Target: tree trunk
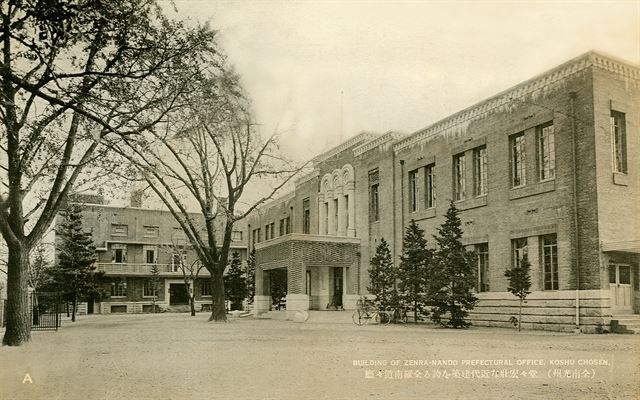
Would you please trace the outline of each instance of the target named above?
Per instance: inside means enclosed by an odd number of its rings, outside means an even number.
[[[75,322],[76,317],[77,303],[77,299],[74,295],[72,303],[72,322]]]
[[[28,342],[31,340],[31,323],[30,319],[32,310],[29,309],[29,291],[28,286],[29,264],[29,249],[23,244],[8,246],[7,287],[7,314],[6,329],[2,344],[10,346],[19,346]]]
[[[520,299],[519,308],[518,325],[518,332],[522,331],[521,330],[521,325],[522,307],[523,301],[524,300]]]
[[[218,268],[211,272],[212,300],[212,313],[208,321],[227,322],[226,314],[225,303],[225,292],[223,275],[223,271]]]
[[[190,302],[190,306],[191,316],[196,316],[195,303],[195,296],[190,296],[189,300]]]

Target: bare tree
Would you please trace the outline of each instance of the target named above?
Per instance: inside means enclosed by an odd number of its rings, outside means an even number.
[[[270,199],[294,177],[303,167],[290,162],[280,155],[277,134],[263,139],[250,121],[247,103],[240,86],[238,77],[221,64],[215,63],[202,75],[199,90],[191,95],[190,107],[172,115],[163,132],[152,132],[144,138],[126,138],[117,146],[118,152],[128,159],[158,198],[162,201],[180,225],[203,267],[211,273],[212,299],[211,321],[226,321],[225,298],[223,275],[229,259],[234,224],[245,217],[261,204]],[[257,181],[270,185],[267,194],[247,204],[241,202],[247,188]],[[197,214],[189,213],[192,204]]]
[[[7,322],[3,345],[20,345],[30,340],[28,301],[29,254],[49,227],[68,194],[77,187],[102,175],[97,161],[104,160],[108,143],[121,137],[130,136],[152,129],[170,111],[180,107],[181,94],[192,90],[183,71],[187,65],[199,65],[202,53],[215,52],[211,45],[215,34],[208,26],[193,28],[167,18],[155,0],[104,0],[99,2],[76,0],[62,2],[6,0],[0,3],[0,126],[0,231],[8,247],[7,284],[8,289]]]
[[[174,241],[169,245],[162,247],[172,257],[172,265],[177,266],[182,274],[188,294],[191,316],[196,316],[195,303],[195,283],[204,267],[198,258],[193,260],[189,260],[182,255],[186,254],[190,246],[179,244]]]

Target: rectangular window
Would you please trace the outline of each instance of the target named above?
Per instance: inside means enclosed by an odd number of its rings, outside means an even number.
[[[179,272],[181,267],[186,266],[187,264],[187,253],[186,251],[178,252],[180,251],[175,251],[172,255],[172,271],[175,272]]]
[[[320,234],[326,235],[328,234],[329,228],[329,204],[330,203],[327,202],[323,203],[324,211],[324,231]]]
[[[464,200],[466,195],[465,191],[466,183],[465,170],[466,172],[465,161],[465,155],[466,154],[462,153],[453,157],[453,180],[454,184],[453,187],[454,191],[453,196],[455,201]]]
[[[417,211],[418,194],[417,191],[417,176],[418,170],[414,170],[409,172],[409,209],[411,213]]]
[[[173,244],[179,245],[183,245],[186,241],[186,235],[182,228],[180,227],[174,227],[173,230],[172,234],[172,238]]]
[[[285,231],[285,219],[280,219],[279,224],[279,236],[286,234]]]
[[[270,227],[268,223],[266,226],[265,224],[265,240],[269,240],[271,238],[270,235]]]
[[[350,196],[346,195],[344,197],[345,210],[344,211],[345,215],[345,219],[346,227],[348,230],[350,228],[349,221],[349,197]]]
[[[271,239],[275,238],[275,223],[271,223],[270,226],[270,237]]]
[[[369,189],[370,201],[369,205],[370,211],[369,215],[371,223],[379,220],[379,172],[377,169],[369,172],[369,183],[370,191]]]
[[[425,167],[425,208],[431,208],[435,207],[435,163]]]
[[[486,146],[482,146],[477,148],[473,150],[474,164],[474,192],[475,196],[481,196],[487,194],[487,151]]]
[[[253,237],[252,238],[252,244],[259,243],[261,239],[260,237],[261,233],[261,229],[259,228],[255,229],[254,229],[252,233]]]
[[[126,263],[127,257],[127,245],[123,244],[111,244],[112,256],[112,262],[117,263]]]
[[[339,212],[338,199],[333,199],[334,214],[333,225],[334,232],[337,233],[339,228],[338,225],[338,218]]]
[[[147,264],[155,264],[157,261],[156,254],[156,250],[154,249],[145,249],[145,259]]]
[[[290,217],[286,217],[285,220],[285,234],[287,234],[291,233],[291,226]]]
[[[243,232],[241,231],[236,230],[232,231],[232,240],[235,241],[242,241],[243,239]]]
[[[536,128],[537,134],[537,140],[538,144],[537,148],[538,152],[538,159],[539,181],[555,178],[555,142],[554,127],[553,123],[547,123],[549,124],[542,125]]]
[[[510,137],[511,175],[511,187],[517,187],[524,186],[526,183],[526,170],[525,137],[524,132],[519,133]]]
[[[524,257],[526,257],[528,251],[527,238],[512,239],[512,266],[519,266]]]
[[[127,288],[126,281],[122,280],[118,280],[116,281],[112,281],[111,284],[111,297],[126,297],[127,295]]]
[[[155,285],[154,284],[152,280],[148,279],[145,279],[143,285],[143,297],[154,297],[158,295],[158,288],[153,286]]]
[[[628,172],[627,165],[627,155],[626,132],[626,119],[624,113],[615,111],[612,110],[610,120],[612,141],[613,161],[613,169],[615,172],[626,173]]]
[[[310,202],[309,198],[305,198],[307,199],[303,199],[303,233],[306,234],[310,234]]]
[[[114,236],[128,236],[128,225],[120,224],[112,224],[111,227],[111,235]]]
[[[208,280],[202,280],[201,283],[201,295],[204,296],[211,296],[211,282]]]
[[[621,284],[631,284],[631,267],[628,265],[618,265],[618,283]]]
[[[477,292],[484,292],[489,291],[488,273],[489,267],[489,254],[488,243],[483,243],[481,244],[477,244],[475,249],[478,259],[478,279]]]
[[[557,248],[557,239],[556,234],[549,234],[540,237],[541,244],[542,260],[543,265],[544,290],[558,290],[558,271]]]
[[[144,237],[147,238],[155,238],[159,237],[159,227],[157,226],[144,226]]]

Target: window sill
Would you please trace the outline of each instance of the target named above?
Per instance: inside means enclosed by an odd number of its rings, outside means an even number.
[[[431,207],[431,208],[410,213],[410,219],[417,221],[433,218],[436,216],[436,211],[435,207]]]
[[[469,199],[461,201],[458,203],[456,203],[458,209],[462,211],[485,206],[487,205],[487,197],[486,195],[482,195],[482,196]]]
[[[628,174],[620,172],[613,172],[613,177],[612,175],[613,183],[616,185],[624,186],[628,186],[629,182]]]
[[[509,192],[509,200],[512,200],[527,197],[549,192],[555,191],[555,179],[551,180],[544,181],[531,185],[527,186],[523,186],[516,188],[512,188]]]
[[[115,299],[125,299],[128,297],[126,296],[110,296],[110,298]]]
[[[210,298],[213,296],[211,295],[201,295],[202,298]]]

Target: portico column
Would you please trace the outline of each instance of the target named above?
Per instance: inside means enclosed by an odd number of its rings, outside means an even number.
[[[335,204],[334,200],[333,191],[329,191],[325,199],[328,203],[328,220],[327,235],[336,235],[335,226]]]
[[[335,196],[337,197],[338,201],[338,229],[337,236],[346,236],[346,231],[347,227],[346,226],[347,222],[346,215],[347,210],[346,209],[346,200],[343,194],[342,190],[336,190]]]
[[[348,221],[347,236],[352,237],[356,237],[355,228],[355,184],[352,182],[350,182],[345,185],[346,192],[348,197],[347,205],[348,211]]]
[[[326,223],[325,225],[326,219],[325,198],[324,194],[319,194],[318,197],[318,235],[322,235],[326,234]]]
[[[253,311],[254,315],[258,315],[265,312],[268,312],[270,307],[271,301],[269,293],[269,285],[268,272],[263,270],[261,266],[256,266],[255,275],[255,286],[254,307]]]

